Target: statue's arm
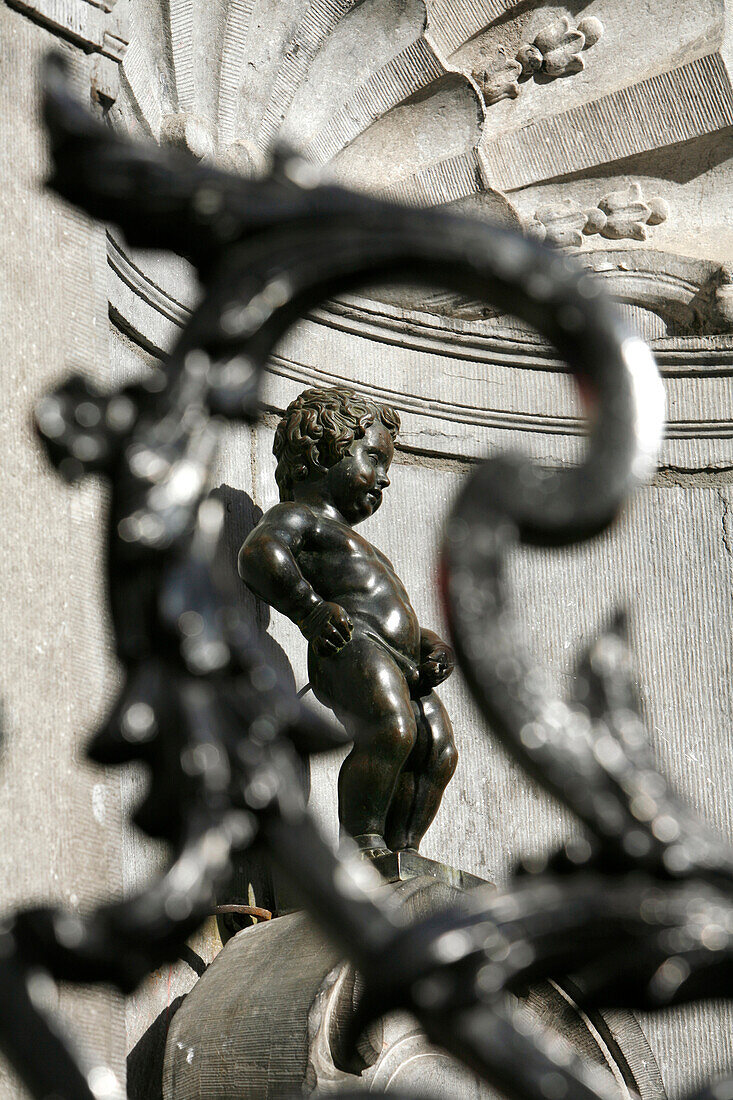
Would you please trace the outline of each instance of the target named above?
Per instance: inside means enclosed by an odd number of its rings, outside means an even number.
[[[420,670],[421,676],[429,685],[434,686],[445,680],[453,672],[455,660],[452,648],[440,638],[438,634],[425,628],[421,628],[420,645]]]
[[[323,602],[298,566],[297,558],[316,520],[307,509],[295,505],[281,504],[271,509],[251,532],[240,549],[238,560],[239,576],[256,595],[298,624]]]
[[[333,653],[342,648],[351,638],[352,624],[347,614],[339,605],[323,600],[303,574],[298,564],[298,556],[306,544],[317,538],[318,521],[309,508],[297,504],[283,503],[272,508],[248,536],[239,552],[238,569],[240,577],[256,595],[292,620],[313,644],[318,652]]]

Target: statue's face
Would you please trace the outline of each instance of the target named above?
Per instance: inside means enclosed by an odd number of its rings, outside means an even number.
[[[375,512],[381,504],[383,491],[390,483],[387,473],[394,454],[394,445],[389,431],[379,422],[375,421],[367,429],[363,437],[354,441],[347,455],[329,469],[327,477],[328,486],[334,504],[349,524],[355,524],[367,518]]]

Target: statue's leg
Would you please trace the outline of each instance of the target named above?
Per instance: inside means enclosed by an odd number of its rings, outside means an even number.
[[[353,837],[372,835],[383,839],[388,811],[399,775],[415,743],[417,728],[415,715],[404,675],[393,659],[377,644],[363,637],[355,636],[349,644],[331,657],[309,657],[309,673],[316,696],[333,711],[357,741],[341,768],[338,785],[339,803],[339,819],[344,830]]]
[[[418,849],[423,836],[437,814],[444,791],[455,771],[458,757],[450,719],[442,703],[434,691],[416,703],[418,732],[415,750],[408,759],[396,790],[392,808],[389,813],[386,839],[391,850]]]
[[[415,805],[417,777],[420,770],[420,761],[427,758],[426,745],[419,743],[425,739],[418,725],[418,736],[415,745],[399,775],[387,816],[385,835],[388,848],[392,851],[400,851],[408,847],[408,827]],[[415,711],[417,719],[420,712]]]

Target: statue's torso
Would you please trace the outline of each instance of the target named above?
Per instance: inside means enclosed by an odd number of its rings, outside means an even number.
[[[404,587],[388,559],[368,541],[346,524],[327,518],[319,517],[317,534],[299,554],[298,564],[304,576],[322,598],[340,604],[352,619],[356,630],[367,628],[414,662],[419,661],[420,629],[417,617]]]

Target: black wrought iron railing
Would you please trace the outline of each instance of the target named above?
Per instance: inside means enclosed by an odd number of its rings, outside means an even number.
[[[122,1095],[108,1068],[82,1060],[38,1002],[38,976],[83,983],[110,983],[127,993],[178,949],[210,910],[235,856],[257,845],[281,869],[313,916],[366,978],[352,1034],[395,1005],[411,1011],[429,1035],[511,1098],[591,1100],[613,1095],[613,1083],[527,1028],[513,996],[538,980],[571,978],[588,1006],[649,1009],[730,993],[733,956],[733,864],[730,849],[677,800],[653,762],[635,700],[622,620],[617,616],[581,659],[578,697],[567,701],[550,694],[518,640],[507,611],[503,561],[519,541],[560,546],[601,533],[633,490],[652,474],[663,427],[663,390],[649,349],[625,329],[593,280],[561,254],[484,223],[384,203],[323,182],[310,164],[283,151],[265,179],[240,179],[178,153],[130,143],[90,116],[72,99],[61,59],[50,57],[44,71],[44,114],[54,160],[50,188],[94,217],[117,223],[132,245],[169,249],[190,259],[201,275],[202,299],[167,358],[144,381],[105,394],[77,375],[40,401],[37,427],[52,462],[68,480],[98,473],[111,484],[107,539],[108,589],[117,650],[127,676],[115,706],[88,749],[93,760],[113,765],[137,759],[148,764],[153,782],[135,820],[150,834],[167,839],[174,854],[166,872],[142,893],[81,916],[57,909],[32,909],[9,915],[0,932],[0,1047],[35,1096],[78,1100]],[[468,478],[446,525],[443,550],[443,593],[460,667],[493,735],[582,823],[585,836],[497,894],[474,893],[467,912],[446,911],[402,928],[369,889],[363,862],[324,843],[308,812],[299,783],[299,758],[341,744],[342,734],[309,711],[265,660],[254,626],[243,619],[234,595],[216,589],[210,566],[222,519],[219,504],[206,495],[218,441],[227,420],[255,420],[263,368],[276,342],[303,313],[336,291],[362,283],[406,278],[463,292],[518,315],[544,333],[565,357],[591,415],[587,455],[579,467],[550,473],[518,455],[488,459]]]

